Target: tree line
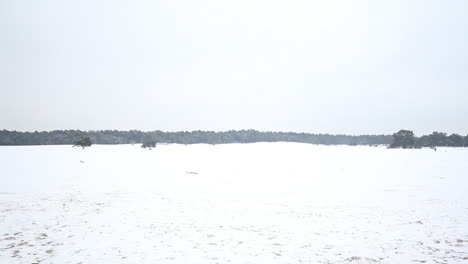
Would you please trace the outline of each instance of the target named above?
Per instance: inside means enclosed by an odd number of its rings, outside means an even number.
[[[147,142],[166,143],[191,144],[203,143],[210,144],[244,143],[265,142],[292,142],[316,144],[331,145],[373,145],[390,144],[392,141],[392,135],[361,135],[357,136],[349,135],[316,134],[289,132],[262,132],[254,130],[235,130],[218,132],[216,131],[191,131],[169,132],[157,131],[145,132],[137,130],[124,131],[112,130],[85,131],[77,130],[66,130],[24,132],[3,130],[0,133],[0,145],[64,145],[73,144],[78,140],[89,137],[93,144],[138,144]]]
[[[388,145],[393,148],[414,148],[444,146],[463,147],[468,146],[468,136],[462,136],[455,134],[448,135],[441,132],[433,132],[432,134],[419,137],[414,136],[413,132],[409,130],[401,130],[391,135],[347,135],[319,134],[288,132],[264,132],[253,130],[235,130],[216,132],[218,131],[190,131],[168,132],[158,131],[145,132],[137,130],[122,131],[116,130],[101,130],[93,131],[71,130],[39,131],[28,132],[0,130],[0,145],[70,145],[83,138],[89,138],[93,144],[121,144],[162,143],[193,144],[201,143],[210,144],[244,143],[265,142],[292,142],[327,145]]]
[[[468,147],[468,136],[463,136],[456,134],[447,135],[446,133],[440,132],[433,132],[432,134],[426,135],[420,137],[416,137],[412,131],[408,130],[400,130],[392,135],[393,141],[389,147],[392,148],[409,148],[436,147],[440,146],[453,147]]]

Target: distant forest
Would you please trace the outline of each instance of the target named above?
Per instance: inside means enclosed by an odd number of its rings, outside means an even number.
[[[126,131],[110,130],[87,131],[75,130],[58,130],[47,132],[26,132],[2,130],[0,133],[0,145],[71,145],[78,140],[85,137],[89,137],[93,144],[138,144],[151,141],[159,143],[198,144],[196,143],[216,144],[239,143],[270,142],[292,142],[327,145],[389,145],[395,147],[407,147],[416,146],[420,147],[453,146],[461,147],[468,146],[468,136],[462,136],[454,134],[448,136],[444,133],[437,132],[421,137],[415,137],[411,131],[406,130],[402,130],[392,135],[361,135],[357,136],[347,135],[318,134],[287,132],[262,132],[254,130],[234,130],[221,132],[209,131],[194,131],[168,132],[158,131],[146,132],[135,130]]]
[[[126,131],[110,130],[89,131],[71,130],[58,130],[47,132],[25,132],[2,130],[0,133],[0,145],[65,145],[72,144],[81,138],[89,137],[93,144],[137,144],[152,141],[159,143],[195,144],[199,143],[214,144],[241,143],[268,142],[293,142],[328,145],[371,145],[390,144],[393,140],[392,136],[386,135],[362,135],[358,136],[342,135],[298,133],[290,132],[262,132],[254,130],[246,130],[218,132],[213,131],[169,132],[158,131],[146,132],[135,130]]]

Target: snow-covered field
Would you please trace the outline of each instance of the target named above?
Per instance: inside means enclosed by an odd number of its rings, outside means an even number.
[[[96,145],[84,150],[67,146],[34,146],[0,147],[0,263],[112,264],[117,263],[153,264],[244,263],[468,263],[468,149],[448,148],[413,150],[392,150],[380,147],[323,146],[289,143],[257,143],[222,145],[160,145],[151,151],[128,145],[108,146]]]

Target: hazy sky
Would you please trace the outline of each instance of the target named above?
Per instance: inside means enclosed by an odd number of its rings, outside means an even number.
[[[402,128],[412,129],[418,134],[439,131],[468,134],[468,0],[345,0],[341,1],[325,0],[167,0],[163,1],[107,0],[54,1],[48,0],[0,0],[0,129],[35,130],[70,129],[211,130],[247,129],[361,134],[392,133]]]

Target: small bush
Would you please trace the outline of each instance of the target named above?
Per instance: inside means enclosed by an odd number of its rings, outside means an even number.
[[[156,147],[156,143],[153,139],[152,141],[147,141],[142,144],[141,148],[149,148],[151,151],[151,149]]]
[[[86,147],[90,147],[92,144],[92,142],[90,138],[88,137],[83,137],[82,139],[75,141],[73,147],[82,147],[84,149]]]

